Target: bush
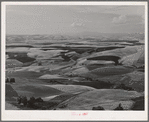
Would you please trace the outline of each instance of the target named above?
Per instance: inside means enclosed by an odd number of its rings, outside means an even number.
[[[40,97],[35,100],[37,102],[43,102],[43,99]]]
[[[22,100],[22,97],[20,96],[18,96],[17,101],[18,104],[21,104]]]
[[[15,83],[15,78],[11,78],[10,81],[10,83]]]
[[[6,79],[6,83],[9,83],[10,82],[8,78]]]
[[[24,106],[28,105],[26,106],[32,108],[36,109],[41,108],[41,105],[42,107],[44,103],[42,102],[44,102],[42,98],[40,97],[36,99],[33,97],[31,97],[28,101],[26,96],[19,96],[17,99],[17,103],[19,104],[23,103]]]
[[[121,103],[120,102],[119,106],[114,109],[115,110],[124,110],[122,106],[121,107]]]
[[[40,109],[45,110],[46,110],[46,107],[44,106]]]
[[[93,107],[92,110],[105,110],[103,107],[99,106],[97,107]]]
[[[34,97],[33,98],[32,96],[28,102],[28,106],[32,108],[34,108],[34,104],[36,100]]]
[[[28,105],[27,104],[27,97],[25,96],[26,97],[22,96],[19,96],[17,99],[17,103],[19,104],[23,103],[24,106]]]
[[[25,97],[27,96],[23,97],[21,102],[22,102],[24,106],[26,106],[28,101],[27,102],[27,97]]]

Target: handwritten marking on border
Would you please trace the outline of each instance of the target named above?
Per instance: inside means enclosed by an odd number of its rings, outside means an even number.
[[[71,115],[76,116],[84,116],[88,115],[88,112],[81,113],[73,112],[72,111]]]

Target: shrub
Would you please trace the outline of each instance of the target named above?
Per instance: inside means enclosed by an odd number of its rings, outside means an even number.
[[[37,102],[43,102],[43,99],[40,97],[35,100]]]
[[[28,101],[27,102],[27,97],[25,97],[27,96],[23,97],[21,102],[22,102],[24,106],[26,106]]]
[[[28,107],[34,108],[34,104],[36,100],[34,97],[31,97],[29,101],[28,102]]]
[[[15,83],[15,78],[11,78],[10,81],[10,83]]]
[[[43,105],[42,110],[46,110],[46,107],[44,106]]]
[[[27,104],[27,97],[25,96],[19,96],[17,99],[17,103],[19,104],[23,103],[24,106],[28,105]]]
[[[93,107],[92,110],[105,110],[103,107],[99,106],[97,107]]]
[[[8,78],[6,79],[6,83],[9,83],[10,82]]]
[[[115,110],[124,110],[122,106],[121,107],[121,103],[120,102],[119,106],[114,109]]]
[[[21,96],[18,96],[17,101],[18,104],[21,104],[22,98]]]
[[[35,102],[34,105],[34,109],[40,109],[43,105],[42,106],[41,102]]]

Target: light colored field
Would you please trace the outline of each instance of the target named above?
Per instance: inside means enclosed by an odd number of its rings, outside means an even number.
[[[62,77],[59,75],[54,75],[46,74],[38,78],[41,79],[69,79],[67,78]]]
[[[44,51],[37,48],[30,48],[30,50],[29,50],[27,55],[32,58],[41,59],[49,59],[54,56],[56,56],[60,54],[60,52],[67,52],[64,50],[50,50]]]
[[[19,69],[15,70],[18,72],[21,72],[26,71],[27,73],[27,71],[40,72],[42,70],[48,70],[49,68],[45,66],[30,66],[26,67],[23,67]]]
[[[7,110],[21,110],[19,108],[7,102],[6,101],[5,108]]]
[[[83,92],[88,91],[96,89],[91,87],[86,86],[76,85],[45,85],[53,88],[54,88],[67,93],[72,93]]]
[[[108,67],[104,67],[98,68],[94,70],[89,71],[88,73],[83,73],[79,75],[87,77],[94,75],[92,76],[100,77],[98,78],[104,77],[116,75],[120,75],[132,72],[135,70],[132,68],[120,66],[110,66]]]
[[[124,48],[114,49],[116,50],[111,50],[100,52],[95,53],[89,56],[90,57],[107,56],[112,55],[113,56],[117,56],[123,58],[121,57],[127,56],[132,54],[137,53],[140,48],[140,46],[128,46]]]
[[[90,71],[86,67],[83,67],[83,66],[77,66],[77,68],[75,67],[71,69],[67,69],[67,72],[65,72],[65,74],[64,75],[66,75],[66,76],[76,76],[82,73],[88,73]],[[66,70],[65,71],[66,71]]]
[[[15,53],[28,53],[30,48],[24,47],[17,47],[13,48],[8,48],[7,47],[6,52]]]
[[[47,65],[39,66],[37,64],[33,64],[33,65],[26,67],[22,67],[22,68],[15,71],[32,71],[37,72],[46,71],[49,70],[47,71],[59,70],[64,67],[66,66],[60,66],[55,64],[51,64]]]
[[[52,96],[45,97],[41,98],[45,101],[48,101],[58,96],[59,95],[54,95]]]
[[[106,64],[104,65],[109,64],[114,64],[114,62],[113,61],[109,61],[97,60],[87,60],[85,63],[85,65],[100,64]]]

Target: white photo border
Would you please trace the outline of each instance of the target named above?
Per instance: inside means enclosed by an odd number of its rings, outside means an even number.
[[[128,121],[140,121],[147,120],[148,118],[148,3],[146,2],[140,2],[136,1],[132,2],[121,2],[123,1],[117,2],[112,1],[100,2],[88,2],[80,1],[78,2],[1,2],[1,36],[1,64],[1,113],[1,119],[7,121],[16,121],[21,120],[26,121],[30,120],[31,121],[33,120],[40,121],[44,120],[49,121],[54,121],[58,120],[65,121],[75,121],[79,120],[94,121],[111,121],[115,120],[115,121],[119,120]],[[130,5],[134,6],[141,5],[145,6],[145,110],[143,111],[83,111],[85,110],[78,111],[68,110],[62,111],[57,111],[51,110],[47,111],[43,110],[39,111],[40,110],[35,111],[31,110],[5,110],[5,55],[6,25],[6,5]],[[73,116],[72,113],[74,112],[80,114],[88,112],[87,116]]]

